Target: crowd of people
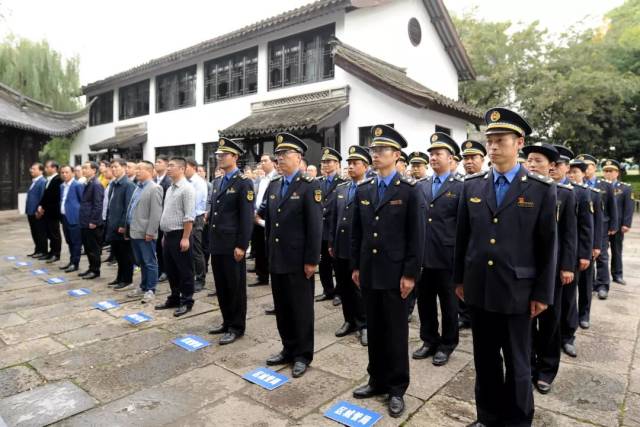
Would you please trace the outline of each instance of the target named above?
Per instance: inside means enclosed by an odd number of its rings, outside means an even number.
[[[258,168],[240,171],[238,161],[246,153],[240,142],[221,137],[215,153],[217,168],[210,183],[203,166],[191,159],[159,156],[155,161],[128,162],[119,158],[74,168],[51,161],[31,166],[33,182],[28,192],[26,211],[35,247],[31,256],[52,264],[60,261],[61,246],[60,223],[69,249],[69,262],[60,268],[69,273],[78,271],[83,249],[89,265],[79,276],[88,281],[101,276],[101,251],[108,246],[117,264],[117,275],[108,285],[148,304],[154,300],[157,283],[169,280],[170,295],[154,309],[171,309],[177,318],[192,310],[194,293],[203,290],[210,263],[216,289],[208,296],[217,296],[223,321],[209,332],[221,335],[220,344],[230,344],[243,336],[246,327],[247,287],[271,285],[274,306],[266,311],[275,315],[283,350],[265,360],[268,365],[292,364],[292,377],[303,376],[314,356],[314,302],[328,301],[342,308],[344,322],[334,335],[356,334],[369,353],[369,382],[353,391],[355,399],[387,394],[389,415],[399,417],[405,410],[403,397],[410,383],[408,330],[415,304],[419,309],[421,345],[410,353],[414,359],[431,359],[434,366],[445,366],[458,345],[460,328],[472,328],[477,419],[472,426],[531,425],[534,413],[533,390],[549,393],[560,366],[561,352],[577,358],[576,330],[589,328],[592,292],[605,301],[612,279],[623,286],[622,241],[631,226],[633,209],[630,186],[620,181],[621,163],[607,158],[602,163],[605,179],[596,176],[598,160],[590,154],[575,155],[567,146],[545,142],[524,144],[532,129],[520,115],[505,108],[495,108],[486,112],[486,144],[467,139],[461,145],[442,131],[431,134],[426,152],[403,153],[408,143],[398,130],[385,125],[372,126],[370,147],[349,146],[344,170],[339,150],[323,147],[319,178],[316,167],[305,163],[306,142],[288,132],[276,135],[274,153],[262,154]],[[255,259],[256,282],[247,284],[247,252]],[[141,283],[133,285],[134,265],[141,269]],[[316,270],[322,286],[322,294],[314,295]],[[461,161],[466,174],[457,172]]]

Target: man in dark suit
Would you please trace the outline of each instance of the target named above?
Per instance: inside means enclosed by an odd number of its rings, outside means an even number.
[[[557,374],[559,368],[561,353],[561,334],[560,327],[562,300],[562,295],[564,287],[573,283],[576,269],[577,237],[577,227],[576,200],[572,186],[556,182],[557,198],[556,220],[557,224],[557,264],[555,280],[554,303],[546,310],[533,320],[532,341],[532,375],[535,386],[540,393],[545,394],[551,390],[551,385]],[[548,177],[558,161],[560,154],[554,146],[547,143],[538,142],[532,145],[523,147],[523,151],[527,158],[526,166],[529,171],[543,176]]]
[[[318,178],[323,194],[323,211],[322,242],[321,255],[319,269],[320,279],[323,289],[323,293],[315,298],[316,302],[333,299],[333,305],[337,306],[341,303],[339,291],[334,286],[334,281],[333,277],[334,273],[333,260],[328,251],[328,242],[333,231],[330,223],[333,213],[330,209],[333,209],[336,196],[336,187],[344,181],[339,175],[340,165],[342,158],[339,152],[332,148],[326,147],[322,149],[321,165],[323,176]]]
[[[405,406],[403,397],[409,384],[408,327],[407,318],[408,314],[407,299],[419,276],[424,246],[425,230],[425,203],[423,194],[415,186],[414,181],[401,176],[396,169],[396,163],[407,142],[397,130],[385,125],[376,125],[371,128],[372,141],[370,151],[378,176],[363,182],[358,187],[355,195],[352,232],[352,279],[361,289],[364,298],[368,330],[369,381],[367,385],[357,388],[353,393],[354,398],[367,398],[382,394],[389,394],[388,410],[392,417],[398,417],[404,412]]]
[[[163,190],[163,206],[167,191],[173,182],[167,173],[167,166],[169,161],[168,156],[160,155],[156,157],[155,166],[155,171],[156,173],[155,182],[161,186]],[[167,275],[164,266],[163,245],[162,247],[163,233],[159,228],[156,244],[156,248],[158,264],[158,275],[159,273],[158,281],[159,283],[167,281]]]
[[[28,190],[25,210],[30,228],[32,239],[35,245],[34,250],[29,256],[35,258],[39,258],[47,254],[46,226],[43,218],[37,215],[37,210],[44,192],[47,180],[43,176],[44,166],[40,163],[33,163],[30,169],[30,173],[32,178],[32,182]]]
[[[322,191],[318,182],[309,176],[300,172],[300,162],[308,146],[296,136],[286,133],[281,133],[276,136],[275,154],[278,161],[278,169],[282,175],[272,179],[258,213],[259,217],[264,219],[268,258],[278,330],[282,341],[283,349],[280,353],[272,356],[266,362],[268,366],[294,362],[292,373],[293,377],[301,377],[313,359],[314,339],[314,274],[319,263],[322,234]]]
[[[517,162],[518,150],[524,146],[524,138],[531,133],[531,127],[517,113],[503,108],[493,108],[485,114],[488,153],[492,163],[492,170],[466,177],[458,214],[454,271],[454,281],[457,295],[470,306],[476,376],[475,393],[477,420],[472,426],[515,425],[531,425],[534,409],[531,375],[531,336],[532,320],[553,303],[556,268],[556,189],[551,180],[529,172]]]
[[[610,284],[608,247],[609,245],[609,236],[614,235],[617,231],[618,223],[619,225],[617,207],[614,198],[613,186],[607,180],[601,179],[596,177],[596,167],[597,161],[594,156],[587,154],[581,154],[577,158],[587,163],[587,168],[585,176],[585,183],[590,187],[600,190],[601,203],[595,206],[602,210],[602,239],[600,256],[596,260],[596,278],[594,286],[594,290],[597,292],[598,298],[603,300],[607,298]]]
[[[617,207],[618,221],[615,227],[617,231],[608,237],[611,248],[611,275],[614,282],[623,285],[627,284],[623,278],[623,266],[622,254],[624,234],[631,229],[634,207],[633,208],[632,189],[630,185],[619,180],[621,171],[621,167],[619,162],[610,158],[604,162],[603,169],[605,178],[612,183],[615,203]]]
[[[364,180],[367,169],[371,163],[371,157],[366,148],[359,146],[350,146],[348,159],[348,173],[352,182],[345,182],[338,185],[333,205],[330,210],[332,213],[331,226],[334,231],[329,240],[329,253],[334,259],[337,286],[340,291],[344,323],[335,333],[338,338],[354,332],[359,335],[360,341],[363,346],[368,346],[368,335],[365,310],[361,292],[352,279],[351,258],[351,233],[353,218],[355,195],[358,184]]]
[[[58,174],[59,166],[57,162],[50,160],[45,163],[45,173],[47,177],[45,188],[40,204],[37,209],[37,215],[44,220],[46,228],[46,235],[49,242],[49,249],[48,253],[37,259],[44,260],[48,263],[53,263],[59,261],[61,248],[60,219],[60,187],[62,180]]]
[[[104,195],[104,187],[98,179],[97,175],[99,167],[96,162],[91,161],[83,164],[82,169],[86,181],[79,212],[79,223],[82,243],[88,260],[89,266],[87,270],[79,274],[84,279],[90,280],[101,276],[100,275],[102,241],[104,231],[102,215]]]
[[[78,183],[74,178],[74,173],[71,166],[65,165],[59,170],[63,180],[61,187],[61,198],[60,207],[64,236],[70,252],[70,260],[65,266],[59,267],[67,273],[78,271],[81,252],[81,232],[79,222],[79,212],[83,194],[84,186]]]
[[[420,335],[423,345],[411,355],[415,359],[423,359],[433,355],[432,363],[436,366],[441,366],[447,363],[451,354],[457,346],[459,341],[458,316],[458,304],[452,280],[455,236],[458,207],[463,186],[463,179],[456,177],[451,170],[451,164],[456,153],[457,143],[448,135],[437,131],[431,137],[431,145],[428,150],[430,155],[430,163],[434,172],[433,176],[421,181],[416,185],[424,193],[427,211],[423,214],[427,217],[424,255],[422,260],[423,272],[418,284],[418,308],[421,322]],[[439,334],[438,309],[439,299],[442,322],[442,335]]]
[[[118,158],[111,161],[111,168],[114,178],[110,185],[109,191],[105,237],[107,241],[111,242],[112,251],[114,252],[118,265],[116,278],[107,285],[113,286],[116,291],[124,290],[132,285],[133,265],[133,256],[130,240],[126,238],[126,216],[128,207],[136,185],[130,181],[126,174],[126,169],[127,163],[124,159]]]
[[[207,219],[210,225],[210,235],[212,267],[217,296],[223,320],[222,324],[212,329],[211,334],[224,334],[218,342],[222,345],[229,344],[244,335],[246,323],[247,297],[246,292],[246,262],[245,255],[250,241],[254,217],[254,203],[255,194],[252,181],[241,173],[237,166],[237,159],[246,152],[235,142],[226,138],[220,138],[218,147],[215,153],[218,166],[223,169],[224,175],[214,180],[211,193],[207,205]]]

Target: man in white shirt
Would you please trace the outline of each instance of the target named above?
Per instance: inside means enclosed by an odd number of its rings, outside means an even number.
[[[195,276],[194,281],[194,292],[200,292],[204,287],[206,275],[206,270],[203,243],[203,234],[208,193],[208,187],[206,181],[199,176],[197,172],[198,164],[194,159],[188,159],[186,163],[185,176],[195,190],[195,218],[191,235],[192,239],[193,263]]]
[[[255,286],[268,285],[269,281],[268,261],[266,255],[264,227],[264,219],[256,219],[256,225],[253,229],[251,243],[251,250],[255,260],[255,271],[257,278],[257,282],[248,284],[250,287]],[[256,212],[262,203],[265,194],[270,182],[277,174],[275,167],[275,156],[268,154],[263,154],[260,161],[260,166],[266,176],[260,180],[257,190],[257,195],[255,201]]]

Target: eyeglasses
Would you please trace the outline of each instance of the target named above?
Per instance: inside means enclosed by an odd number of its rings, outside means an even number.
[[[370,154],[374,155],[379,155],[383,153],[392,151],[392,149],[391,147],[387,147],[373,146],[375,147],[370,147],[369,150]]]

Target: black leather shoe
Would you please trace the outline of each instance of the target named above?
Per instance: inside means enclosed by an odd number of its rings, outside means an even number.
[[[466,427],[488,427],[487,425],[478,421],[474,421],[473,423],[467,425]]]
[[[79,270],[79,267],[76,265],[72,265],[62,271],[66,272],[64,273],[69,273],[74,272]]]
[[[121,282],[117,279],[113,280],[107,283],[107,286],[112,287],[117,285]]]
[[[366,328],[363,328],[360,332],[360,342],[362,346],[368,346],[368,333]]]
[[[324,293],[315,297],[315,302],[319,302],[329,300],[333,299],[332,298],[332,297],[327,295]]]
[[[458,324],[459,329],[467,329],[471,327],[471,326],[470,322],[462,320],[460,320],[459,319]]]
[[[424,359],[433,355],[436,353],[436,349],[434,346],[430,346],[426,344],[423,344],[419,349],[413,352],[412,357],[414,359]]]
[[[298,378],[302,376],[306,372],[307,368],[307,364],[303,362],[299,361],[295,362],[293,367],[292,370],[292,375],[294,378]]]
[[[82,277],[83,280],[90,280],[101,277],[99,273],[91,272],[90,273]]]
[[[404,402],[403,397],[399,396],[391,396],[388,403],[388,410],[390,416],[396,418],[402,415],[405,409],[405,405]]]
[[[368,384],[359,387],[354,390],[352,394],[354,398],[359,399],[364,399],[369,398],[380,395],[387,394],[382,390],[378,389]]]
[[[46,254],[39,252],[35,252],[37,253],[34,253],[28,256],[35,259],[37,259],[45,255]]]
[[[63,266],[59,267],[60,270],[65,270],[73,265],[70,261],[69,263]]]
[[[443,351],[437,351],[433,357],[432,362],[433,366],[442,366],[448,363],[449,359],[449,354]]]
[[[156,305],[154,308],[156,310],[161,310],[174,309],[178,307],[178,304],[168,302],[164,302],[164,303]]]
[[[194,293],[197,293],[202,291],[204,287],[204,283],[200,282],[195,282],[194,285]]]
[[[598,298],[601,300],[606,300],[608,297],[608,291],[604,289],[600,289],[599,291],[598,289]]]
[[[83,272],[78,274],[79,277],[82,277],[87,275],[91,273],[91,271],[89,270],[87,270]]]
[[[31,253],[26,255],[28,257],[32,257],[36,254],[38,253],[35,251]]]
[[[223,334],[227,332],[227,328],[223,325],[222,324],[212,328],[213,329],[209,330],[209,334]]]
[[[342,304],[341,296],[335,295],[332,302],[333,306],[338,306]]]
[[[269,366],[279,365],[286,364],[292,361],[291,360],[291,359],[283,354],[284,353],[280,353],[273,355],[266,360],[266,364]]]
[[[45,261],[52,258],[52,255],[47,254],[43,254],[43,255],[37,258],[38,260]]]
[[[335,332],[335,336],[338,337],[343,337],[349,334],[354,331],[354,329],[352,325],[348,322],[344,322],[342,326]]]
[[[179,317],[182,316],[186,314],[192,310],[192,306],[186,305],[182,305],[175,309],[173,316],[175,317]]]
[[[621,285],[626,285],[626,281],[620,276],[618,276],[613,278],[613,282],[617,283]]]
[[[59,261],[60,259],[60,257],[58,256],[53,256],[49,258],[46,261],[47,264],[51,264]]]
[[[268,307],[270,308],[266,308],[264,311],[266,315],[275,315],[276,313],[276,311],[274,307]]]
[[[224,345],[233,343],[238,337],[238,335],[234,332],[227,332],[220,338],[219,343],[220,345]]]
[[[269,284],[268,280],[258,279],[257,281],[249,284],[246,286],[251,287],[264,286]]]
[[[551,389],[551,384],[538,380],[534,384],[537,390],[542,394],[548,394]]]
[[[589,329],[590,325],[590,322],[585,320],[579,322],[579,326],[583,329]]]
[[[563,352],[569,356],[574,358],[577,357],[577,350],[574,344],[569,343],[565,343],[562,347]]]
[[[158,278],[158,282],[160,283],[165,282],[168,280],[166,273],[162,273]]]

